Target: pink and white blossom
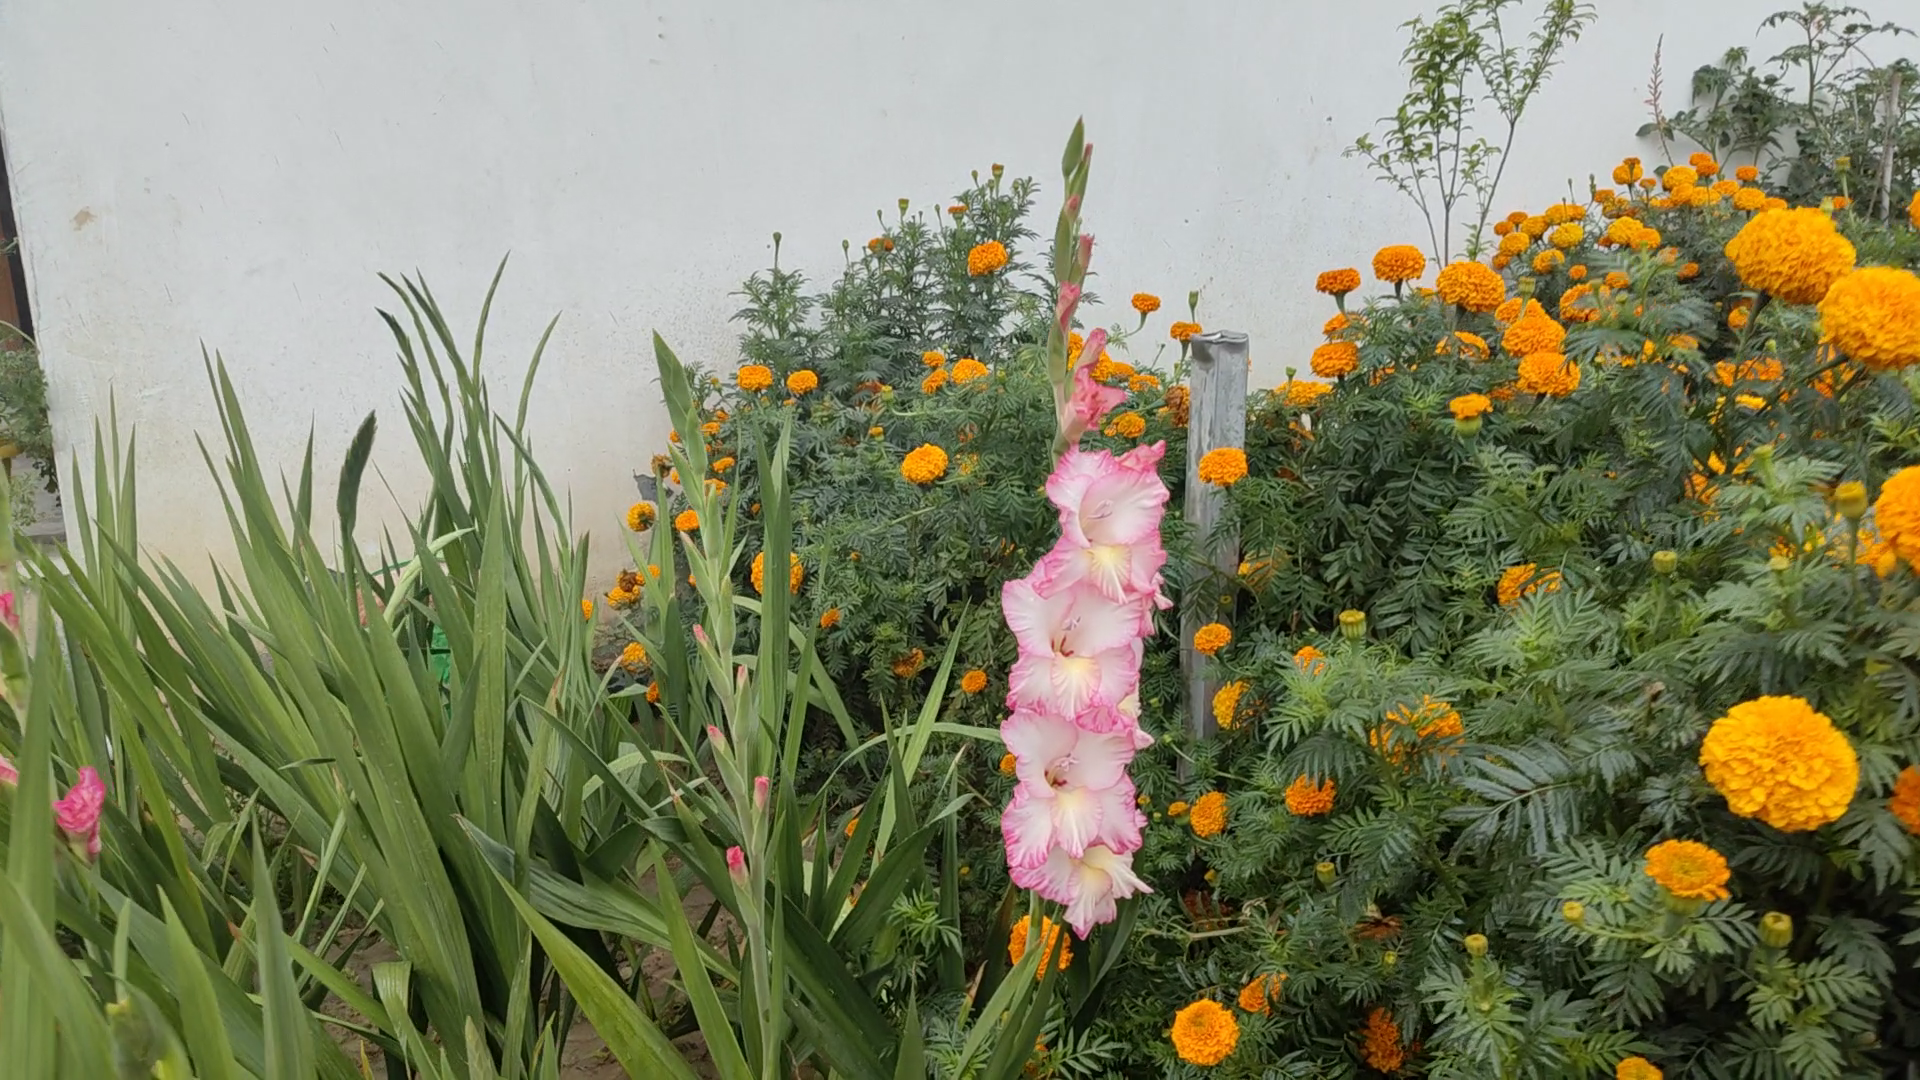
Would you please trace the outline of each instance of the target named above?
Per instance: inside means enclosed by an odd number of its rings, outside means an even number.
[[[1091,846],[1078,858],[1059,848],[1054,848],[1044,863],[1034,866],[1010,868],[1010,877],[1016,886],[1031,889],[1042,897],[1066,905],[1065,918],[1079,936],[1085,938],[1094,924],[1112,921],[1117,913],[1117,900],[1153,891],[1133,872],[1131,855],[1121,855],[1101,846]]]
[[[101,849],[99,821],[105,802],[105,787],[96,770],[89,765],[79,769],[77,781],[53,807],[57,825],[72,841],[83,842],[89,858],[97,856]]]

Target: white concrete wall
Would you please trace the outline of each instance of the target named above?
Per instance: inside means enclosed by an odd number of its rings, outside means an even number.
[[[783,230],[789,260],[825,276],[900,195],[932,207],[993,160],[1043,181],[1042,222],[1056,208],[1058,150],[1075,115],[1084,114],[1098,154],[1089,204],[1101,288],[1116,297],[1155,290],[1175,308],[1190,287],[1203,290],[1202,322],[1252,333],[1259,382],[1302,360],[1329,308],[1310,288],[1317,270],[1364,262],[1384,242],[1426,242],[1415,208],[1340,152],[1399,99],[1400,22],[1433,6],[1431,0],[1040,3],[985,0],[965,7],[872,0],[772,4],[714,0],[337,0],[324,4],[223,0],[5,0],[0,3],[0,116],[62,452],[85,444],[111,396],[141,437],[145,539],[190,566],[227,536],[193,438],[215,432],[199,346],[225,354],[267,452],[290,465],[313,425],[323,469],[330,475],[359,417],[381,411],[384,474],[401,501],[368,487],[389,513],[414,500],[390,341],[373,308],[393,302],[375,273],[423,270],[464,328],[497,259],[513,251],[488,350],[507,391],[548,316],[562,312],[532,412],[538,450],[592,528],[605,535],[633,494],[631,477],[665,436],[647,340],[655,328],[695,361],[731,365],[736,283],[768,258],[770,232]],[[1694,67],[1743,42],[1777,2],[1605,0],[1601,16],[1541,96],[1518,139],[1501,206],[1539,205],[1635,151],[1654,42],[1664,34],[1670,108]]]

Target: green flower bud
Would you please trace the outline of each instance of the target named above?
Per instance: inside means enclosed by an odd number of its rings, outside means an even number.
[[[1792,941],[1794,930],[1793,919],[1787,914],[1777,911],[1770,911],[1761,917],[1759,935],[1762,944],[1778,950],[1787,947]]]
[[[1772,555],[1768,561],[1768,568],[1775,573],[1783,573],[1791,567],[1792,562],[1789,557],[1782,555]]]
[[[1476,933],[1465,936],[1463,944],[1468,954],[1472,957],[1478,958],[1486,956],[1489,948],[1489,942],[1484,934]]]
[[[1577,901],[1569,900],[1562,905],[1561,912],[1563,919],[1572,925],[1581,926],[1585,924],[1586,916],[1584,905]]]
[[[1366,613],[1355,609],[1346,609],[1339,613],[1338,619],[1342,635],[1349,640],[1354,641],[1362,640],[1366,634]]]
[[[1865,485],[1858,481],[1850,481],[1839,484],[1834,490],[1834,506],[1848,521],[1858,522],[1867,511],[1868,504]]]
[[[1322,861],[1315,866],[1315,878],[1323,886],[1331,887],[1336,882],[1336,869],[1335,864],[1329,861]]]
[[[1483,425],[1483,418],[1479,416],[1464,418],[1455,418],[1454,423],[1454,430],[1456,434],[1464,438],[1472,438],[1479,433]]]
[[[1677,568],[1678,556],[1675,551],[1662,549],[1653,553],[1651,560],[1652,569],[1656,573],[1664,576],[1673,574]]]
[[[905,213],[910,208],[910,199],[903,197],[897,200],[898,207],[901,213]]]
[[[1398,960],[1398,953],[1394,950],[1387,950],[1381,954],[1381,963],[1383,967],[1391,969],[1397,966]]]

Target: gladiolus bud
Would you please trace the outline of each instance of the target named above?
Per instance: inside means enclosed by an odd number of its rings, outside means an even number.
[[[1059,287],[1059,294],[1056,305],[1056,319],[1063,333],[1070,329],[1073,315],[1082,296],[1082,288],[1071,282],[1063,282]]]
[[[1786,947],[1792,942],[1794,928],[1792,917],[1780,911],[1770,911],[1761,917],[1759,935],[1762,944],[1779,950]]]
[[[1485,935],[1479,933],[1475,933],[1466,936],[1462,942],[1469,956],[1477,958],[1483,957],[1487,954],[1489,947],[1489,942]]]
[[[1065,209],[1065,216],[1072,218],[1077,218],[1082,204],[1082,196],[1077,194],[1067,197]]]
[[[1366,616],[1364,612],[1354,609],[1347,609],[1340,612],[1338,619],[1342,635],[1349,640],[1354,641],[1362,640],[1366,634]]]
[[[1678,557],[1676,552],[1663,549],[1653,553],[1651,560],[1652,569],[1658,574],[1665,576],[1673,574],[1677,567]]]
[[[742,848],[736,845],[728,848],[726,855],[729,876],[736,885],[744,885],[747,880],[746,860]]]
[[[1082,234],[1078,237],[1077,260],[1077,270],[1083,276],[1090,264],[1094,241],[1094,237],[1089,234]]]
[[[692,628],[692,632],[698,644],[704,647],[709,644],[709,640],[703,626],[699,623],[695,623]]]
[[[1583,926],[1587,917],[1583,903],[1569,900],[1562,905],[1561,912],[1563,919],[1570,924],[1577,926]]]
[[[756,811],[765,811],[769,800],[770,780],[765,776],[755,777],[754,784],[753,804]]]
[[[1315,867],[1315,878],[1321,885],[1331,887],[1336,879],[1336,867],[1331,861],[1321,861]]]
[[[1837,510],[1850,521],[1858,522],[1864,515],[1869,505],[1864,485],[1856,480],[1838,484],[1834,493],[1834,503]]]
[[[724,752],[727,748],[727,741],[724,733],[717,726],[708,725],[706,729],[709,739],[716,749]]]

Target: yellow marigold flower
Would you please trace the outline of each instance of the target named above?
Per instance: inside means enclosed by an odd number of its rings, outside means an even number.
[[[1729,328],[1735,330],[1743,329],[1750,321],[1750,309],[1744,305],[1735,307],[1728,315],[1727,320]]]
[[[1197,837],[1212,837],[1223,832],[1227,823],[1227,800],[1223,793],[1211,790],[1195,800],[1189,812],[1189,824]]]
[[[1887,808],[1897,818],[1911,834],[1920,835],[1920,767],[1908,764],[1897,776]]]
[[[1920,363],[1920,277],[1908,270],[1889,267],[1861,268],[1835,281],[1819,304],[1822,333],[1847,357],[1875,372],[1894,370]]]
[[[1144,433],[1146,425],[1143,417],[1138,412],[1128,411],[1116,415],[1106,429],[1107,433],[1125,438],[1138,438]]]
[[[1349,341],[1335,341],[1316,346],[1310,358],[1310,368],[1314,374],[1323,378],[1339,378],[1357,370],[1359,359],[1358,345]]]
[[[1820,301],[1831,285],[1854,269],[1855,247],[1838,231],[1829,215],[1813,207],[1756,214],[1725,244],[1725,254],[1732,261],[1743,284],[1792,304],[1813,304]]]
[[[1565,256],[1559,249],[1548,248],[1535,256],[1532,262],[1532,267],[1536,274],[1546,275],[1551,273],[1565,262]]]
[[[963,357],[955,362],[951,370],[951,381],[956,384],[964,384],[988,376],[990,372],[986,365],[972,357]]]
[[[1401,1032],[1391,1013],[1384,1008],[1377,1007],[1371,1010],[1362,1031],[1362,1056],[1367,1065],[1381,1073],[1393,1073],[1401,1069],[1405,1063],[1406,1053],[1402,1045]]]
[[[700,430],[703,435],[709,437],[717,436],[721,430],[721,425],[719,421],[715,420],[701,424]]]
[[[1435,347],[1435,355],[1442,355],[1456,351],[1464,357],[1471,359],[1486,359],[1490,353],[1487,342],[1478,335],[1463,331],[1457,331],[1449,337],[1442,339]]]
[[[1592,289],[1591,284],[1582,283],[1573,286],[1563,292],[1558,303],[1558,314],[1563,321],[1571,323],[1588,322],[1596,320],[1599,315],[1598,308],[1590,300]]]
[[[1193,644],[1196,650],[1207,656],[1213,656],[1232,641],[1232,632],[1226,625],[1216,622],[1210,622],[1195,630]]]
[[[930,350],[922,353],[923,364],[929,368],[940,367],[946,363],[946,357],[943,352],[936,350]]]
[[[818,375],[809,369],[799,369],[788,375],[784,383],[790,395],[802,396],[818,388],[820,383]]]
[[[1357,289],[1361,283],[1361,275],[1357,269],[1350,267],[1324,271],[1317,275],[1315,289],[1322,293],[1339,296]]]
[[[1712,848],[1696,841],[1669,839],[1649,849],[1646,854],[1644,872],[1658,884],[1676,897],[1706,901],[1726,899],[1731,895],[1725,886],[1730,879],[1730,871],[1724,857]]]
[[[891,667],[892,672],[898,677],[909,678],[918,673],[924,665],[925,655],[923,650],[916,647],[892,662]]]
[[[823,629],[829,629],[838,624],[841,619],[840,608],[832,607],[823,612],[819,618],[819,628]]]
[[[690,508],[679,513],[674,520],[674,526],[677,531],[684,532],[695,532],[699,526],[699,518],[697,512]]]
[[[1449,402],[1448,407],[1455,420],[1473,419],[1483,415],[1492,408],[1492,400],[1484,394],[1470,393],[1452,398]]]
[[[641,532],[650,528],[654,521],[656,512],[653,504],[646,502],[637,502],[629,508],[626,517],[626,524],[630,531]]]
[[[1630,1056],[1617,1063],[1615,1080],[1663,1080],[1663,1072],[1646,1059],[1638,1056]],[[1741,168],[1751,168],[1749,165]]]
[[[736,383],[743,390],[750,392],[761,392],[773,386],[773,374],[771,369],[765,365],[757,364],[748,364],[739,368],[736,373]]]
[[[1526,356],[1521,360],[1518,370],[1518,386],[1521,391],[1551,397],[1566,397],[1580,386],[1581,374],[1579,366],[1558,352],[1538,352]]]
[[[1269,1013],[1273,1002],[1279,1000],[1287,977],[1285,973],[1257,975],[1244,986],[1238,996],[1238,1004],[1243,1011],[1265,1015]]]
[[[1218,1065],[1232,1054],[1239,1037],[1239,1027],[1230,1010],[1212,1000],[1202,998],[1177,1011],[1170,1032],[1170,1038],[1180,1059],[1191,1064],[1206,1066]]]
[[[1346,313],[1338,312],[1323,324],[1323,336],[1329,339],[1333,339],[1352,324]]]
[[[970,695],[976,695],[984,691],[988,684],[988,676],[984,670],[976,668],[968,671],[963,675],[960,681],[960,687],[963,692]]]
[[[1010,776],[1015,775],[1017,768],[1017,760],[1012,753],[1005,753],[999,763],[999,770],[1002,774]]]
[[[1291,408],[1308,408],[1316,404],[1319,400],[1332,392],[1333,388],[1330,384],[1322,382],[1295,380],[1290,380],[1276,390],[1284,405]]]
[[[1733,206],[1738,210],[1749,213],[1760,210],[1765,204],[1767,197],[1763,189],[1753,187],[1743,187],[1733,193],[1731,199]]]
[[[933,370],[924,378],[921,387],[923,394],[932,394],[946,385],[949,379],[949,374],[946,368],[942,367]]]
[[[1065,971],[1072,958],[1070,939],[1062,927],[1046,916],[1027,916],[1014,923],[1009,931],[1008,952],[1011,964],[1020,964],[1029,946],[1030,937],[1037,937],[1042,953],[1041,962],[1036,969],[1036,979],[1045,976],[1048,960],[1056,961],[1057,970]],[[1034,918],[1038,919],[1037,927],[1032,925]]]
[[[1336,793],[1336,783],[1330,778],[1320,784],[1303,774],[1290,783],[1285,793],[1285,803],[1289,812],[1295,816],[1302,817],[1323,816],[1333,809]]]
[[[642,644],[636,641],[628,643],[623,649],[618,661],[620,667],[631,673],[638,673],[648,662],[647,652]]]
[[[1740,184],[1736,179],[1724,178],[1713,183],[1710,189],[1719,197],[1730,197],[1740,190]]]
[[[1537,240],[1544,236],[1550,226],[1543,215],[1526,216],[1520,221],[1516,223],[1517,231],[1532,239]]]
[[[1670,167],[1661,174],[1661,183],[1664,189],[1670,192],[1683,186],[1692,186],[1698,183],[1699,174],[1694,168],[1684,165],[1675,165]]]
[[[1442,302],[1459,306],[1470,312],[1482,313],[1494,310],[1506,296],[1506,282],[1486,264],[1468,261],[1459,261],[1442,268],[1436,279],[1436,290]]]
[[[1610,289],[1623,289],[1631,284],[1631,278],[1625,272],[1616,270],[1607,273],[1603,279],[1603,285]]]
[[[1537,314],[1546,315],[1544,307],[1536,300],[1530,298],[1524,299],[1518,296],[1513,296],[1504,301],[1495,308],[1493,314],[1495,321],[1504,327],[1525,315]]]
[[[750,576],[752,584],[756,592],[764,595],[764,566],[765,552],[756,553],[752,562]],[[800,560],[795,554],[789,553],[790,564],[789,573],[790,592],[797,593],[804,579],[804,569]]]
[[[937,445],[928,443],[920,446],[906,455],[900,467],[901,475],[910,482],[924,486],[932,483],[946,473],[949,461],[947,453]]]
[[[992,273],[1004,267],[1008,261],[1008,253],[1006,248],[1000,241],[988,241],[974,246],[969,252],[967,263],[970,276],[978,277]]]
[[[1215,694],[1212,701],[1212,712],[1218,727],[1223,730],[1228,730],[1234,727],[1237,716],[1238,703],[1247,688],[1247,683],[1239,679],[1223,685]]]
[[[1398,284],[1419,278],[1424,272],[1427,260],[1425,254],[1415,245],[1400,244],[1383,247],[1373,256],[1372,269],[1377,279],[1390,284]]]
[[[1293,661],[1297,669],[1309,675],[1318,675],[1324,672],[1327,666],[1324,653],[1314,646],[1309,644],[1302,647],[1293,654]]]
[[[591,620],[594,613],[594,601],[590,598],[583,598],[580,603],[583,619]]]
[[[1188,811],[1189,807],[1185,801],[1177,800],[1168,805],[1166,812],[1168,817],[1172,818],[1182,816]]]
[[[877,438],[883,436],[885,429],[881,426],[875,425],[868,428],[868,436]]]
[[[1761,210],[1787,209],[1789,205],[1785,199],[1777,196],[1768,196],[1762,204]]]
[[[1196,322],[1182,321],[1176,321],[1168,328],[1171,339],[1184,343],[1202,332],[1202,326]]]
[[[1143,316],[1148,315],[1158,310],[1162,304],[1160,298],[1150,293],[1141,292],[1133,294],[1131,301],[1131,307]]]
[[[1226,488],[1246,477],[1248,473],[1247,457],[1243,449],[1236,447],[1217,447],[1203,455],[1197,466],[1197,476],[1203,483]]]
[[[1621,165],[1616,166],[1612,172],[1612,179],[1616,184],[1627,185],[1632,184],[1641,179],[1642,171],[1640,159],[1632,157],[1625,159]]]
[[[1161,382],[1157,376],[1147,373],[1137,373],[1128,377],[1128,387],[1130,392],[1140,394],[1160,388]]]
[[[1532,245],[1532,239],[1523,232],[1515,231],[1502,237],[1497,248],[1499,254],[1514,257],[1523,253]]]
[[[1522,357],[1536,353],[1558,352],[1565,337],[1565,328],[1544,313],[1525,315],[1511,323],[1501,339],[1502,347],[1510,354]]]
[[[1782,831],[1808,831],[1840,819],[1850,803],[1860,780],[1857,755],[1844,734],[1802,698],[1786,696],[1765,696],[1735,706],[1712,725],[1702,744],[1700,758],[1707,780],[1727,799],[1730,810],[1742,817],[1754,817]]]

